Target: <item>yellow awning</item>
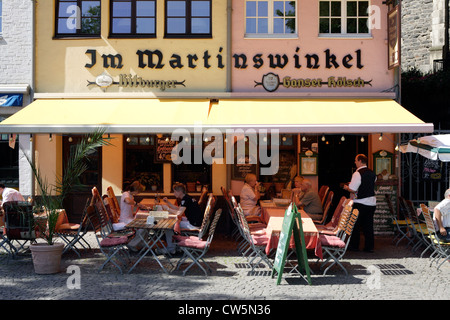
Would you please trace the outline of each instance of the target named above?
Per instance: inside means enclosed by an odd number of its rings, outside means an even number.
[[[224,132],[228,129],[277,129],[285,133],[355,133],[388,132],[394,133],[409,132],[433,132],[433,124],[425,123],[394,101],[383,99],[255,99],[221,99],[214,101],[206,99],[39,99],[0,123],[0,133],[83,133],[90,132],[99,127],[106,127],[106,132],[113,133],[171,133],[174,129],[183,128],[192,131],[199,130],[204,131],[211,128],[219,129]]]

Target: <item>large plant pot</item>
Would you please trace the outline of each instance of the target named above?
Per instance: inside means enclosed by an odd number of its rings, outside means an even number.
[[[64,247],[64,243],[56,243],[52,245],[49,245],[45,243],[39,243],[30,245],[30,249],[32,253],[33,262],[35,271],[38,274],[52,274],[60,272],[60,265],[62,253]]]

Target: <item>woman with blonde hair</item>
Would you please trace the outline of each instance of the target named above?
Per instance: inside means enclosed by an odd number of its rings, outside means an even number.
[[[240,196],[240,204],[243,211],[246,216],[251,215],[260,215],[261,208],[256,204],[260,198],[259,187],[260,183],[258,182],[255,174],[250,173],[245,176],[245,183],[241,191]]]

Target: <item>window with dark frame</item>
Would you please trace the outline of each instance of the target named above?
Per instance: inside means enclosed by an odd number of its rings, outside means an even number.
[[[361,34],[368,34],[370,31],[368,25],[369,11],[369,1],[365,0],[342,0],[338,1],[319,1],[319,34],[346,34],[350,35]]]
[[[123,179],[124,183],[131,183],[137,180],[143,185],[145,186],[145,192],[152,192],[152,186],[156,186],[156,191],[162,192],[163,188],[163,163],[156,162],[155,135],[132,135],[130,136],[124,137],[124,162]]]
[[[165,38],[212,38],[212,17],[211,0],[166,0],[165,5]]]
[[[55,37],[100,37],[101,25],[101,1],[97,0],[96,1],[78,0],[56,0],[56,16]]]
[[[111,0],[110,11],[110,37],[150,37],[148,38],[156,37],[156,0]]]

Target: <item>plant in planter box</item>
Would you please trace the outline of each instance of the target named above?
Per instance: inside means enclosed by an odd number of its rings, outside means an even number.
[[[46,214],[47,221],[45,230],[41,230],[40,235],[45,241],[45,243],[40,243],[31,246],[36,273],[54,273],[59,271],[59,263],[64,244],[55,242],[54,236],[60,211],[63,207],[63,201],[69,192],[76,191],[85,186],[79,182],[79,178],[88,168],[86,161],[89,155],[99,147],[106,145],[110,145],[108,139],[104,138],[104,130],[96,130],[95,132],[85,135],[80,142],[75,147],[74,152],[69,158],[62,176],[58,178],[55,185],[49,184],[46,178],[41,176],[39,170],[31,160],[27,157],[29,163],[35,177],[40,195],[37,204],[43,209]],[[56,250],[55,258],[40,258],[38,252],[44,251],[47,252],[52,249]],[[51,259],[56,265],[48,269],[38,270],[44,262],[50,262]]]

